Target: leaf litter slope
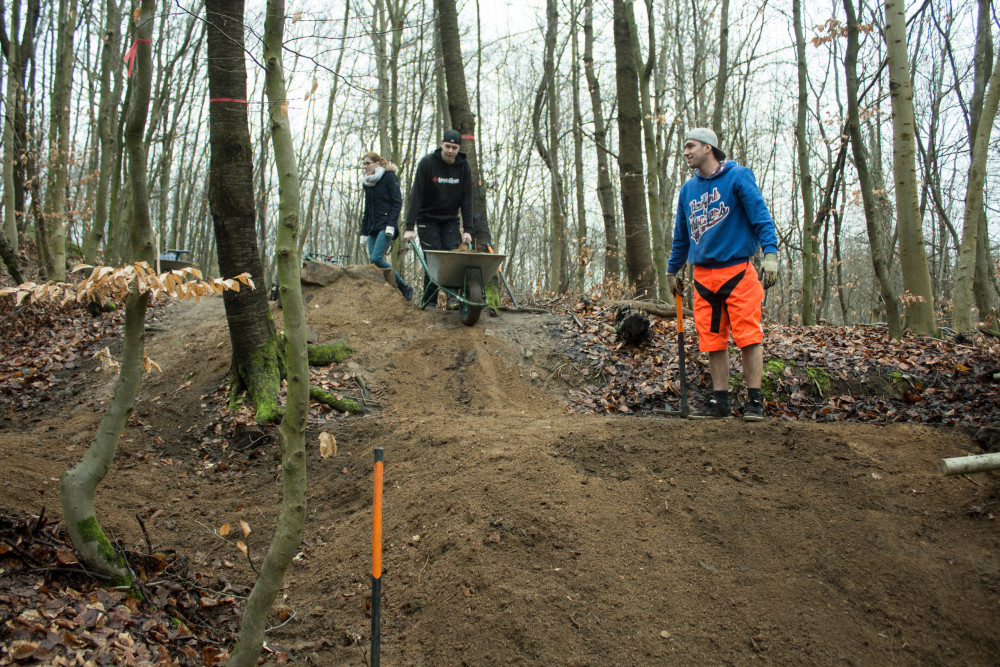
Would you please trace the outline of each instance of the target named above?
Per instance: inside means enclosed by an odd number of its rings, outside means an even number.
[[[934,472],[935,458],[979,451],[964,430],[908,424],[696,423],[659,417],[574,413],[574,391],[587,390],[565,371],[575,340],[560,335],[565,316],[504,313],[466,329],[454,313],[420,312],[389,286],[347,275],[330,287],[305,290],[308,321],[318,341],[348,339],[357,353],[324,377],[369,402],[369,414],[349,418],[315,409],[310,419],[309,514],[301,552],[289,572],[269,643],[313,664],[360,664],[366,657],[369,627],[372,449],[385,447],[383,657],[393,664],[566,664],[575,665],[751,662],[904,662],[989,664],[998,652],[997,474],[945,480]],[[165,371],[148,379],[120,456],[97,500],[111,531],[129,546],[144,543],[134,514],[143,514],[155,549],[166,544],[234,586],[251,584],[253,574],[236,545],[212,532],[223,524],[249,523],[248,554],[259,564],[278,510],[277,442],[269,430],[241,445],[218,392],[228,368],[228,347],[220,300],[169,306],[170,324],[151,336],[151,355]],[[33,510],[56,499],[52,478],[80,454],[82,443],[67,444],[72,428],[92,427],[86,404],[65,404],[63,414],[24,426],[15,443],[0,445],[7,471],[15,461],[22,474],[8,476],[10,509]],[[317,443],[321,431],[336,435],[338,455],[322,460]]]

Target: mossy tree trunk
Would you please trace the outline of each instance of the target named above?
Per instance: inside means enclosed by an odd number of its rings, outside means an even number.
[[[297,252],[300,210],[300,192],[296,158],[286,110],[286,94],[281,55],[285,14],[284,0],[268,0],[263,39],[263,54],[266,71],[265,81],[272,141],[279,182],[279,216],[276,246],[276,253],[286,340],[285,359],[288,380],[286,409],[279,430],[282,447],[282,478],[283,502],[273,537],[243,614],[238,642],[234,648],[229,665],[254,666],[261,652],[266,620],[287,568],[299,547],[306,513],[305,429],[309,403],[309,375],[305,318],[300,285],[300,260]]]
[[[80,461],[61,476],[60,485],[63,513],[72,542],[86,564],[121,585],[129,585],[131,576],[125,560],[115,550],[102,531],[95,514],[93,500],[96,487],[106,475],[115,456],[117,445],[133,408],[144,367],[145,319],[149,294],[139,292],[133,287],[126,301],[123,355],[119,375],[110,404],[102,419],[96,438]],[[135,79],[124,140],[128,149],[131,185],[136,196],[131,223],[132,260],[151,262],[153,258],[152,240],[146,180],[146,155],[143,136],[148,111],[152,77],[151,45],[139,41],[133,75]],[[143,0],[134,36],[135,40],[151,40],[156,0]]]
[[[278,399],[283,368],[275,326],[268,307],[263,266],[257,239],[252,157],[247,111],[247,77],[244,53],[244,0],[207,0],[206,5],[209,92],[210,104],[210,148],[209,198],[217,244],[217,254],[221,276],[230,277],[245,272],[250,274],[258,289],[225,292],[223,296],[232,350],[231,389],[234,396],[246,391],[256,410],[256,419],[260,423],[277,421],[281,415]]]

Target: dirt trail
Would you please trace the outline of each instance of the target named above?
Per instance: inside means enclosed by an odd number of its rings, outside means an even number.
[[[362,417],[311,420],[309,449],[309,515],[301,554],[287,574],[282,601],[293,616],[267,637],[310,665],[364,665],[367,652],[372,448],[385,447],[383,660],[390,665],[607,665],[775,663],[780,664],[994,664],[1000,652],[1000,537],[996,520],[999,475],[943,479],[934,470],[934,459],[977,450],[961,431],[901,425],[692,422],[649,416],[616,417],[569,414],[557,376],[559,315],[502,314],[466,329],[454,313],[420,311],[380,282],[347,276],[330,287],[305,289],[308,319],[318,341],[347,338],[356,352],[341,369],[364,380],[373,410]],[[229,349],[221,300],[168,306],[168,326],[150,336],[150,354],[165,370],[147,381],[120,456],[99,495],[99,509],[113,533],[130,544],[143,542],[134,514],[163,510],[147,523],[154,541],[218,567],[220,578],[249,583],[253,574],[235,548],[210,532],[217,525],[247,520],[251,557],[260,562],[280,500],[275,445],[239,466],[215,464],[225,437],[209,428],[220,409],[211,396],[226,378]],[[57,507],[55,477],[80,454],[100,415],[83,401],[6,432],[0,454],[9,488],[4,505],[37,512],[39,503]],[[315,437],[321,429],[336,434],[338,456],[321,461]]]

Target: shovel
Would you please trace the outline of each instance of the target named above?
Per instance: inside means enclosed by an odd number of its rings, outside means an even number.
[[[675,295],[678,350],[678,361],[680,376],[680,410],[654,409],[655,413],[671,416],[679,416],[683,418],[687,418],[689,414],[687,383],[686,372],[686,359],[682,297],[679,293]]]

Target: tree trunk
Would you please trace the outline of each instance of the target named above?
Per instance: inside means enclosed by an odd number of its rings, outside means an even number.
[[[70,126],[69,122],[74,58],[73,49],[73,38],[75,30],[77,0],[61,0],[59,6],[58,35],[50,114],[48,163],[50,167],[45,200],[45,215],[50,238],[51,261],[46,268],[48,277],[56,281],[64,281],[66,274],[66,190],[68,181]]]
[[[645,179],[654,262],[661,299],[667,300],[671,297],[666,291],[666,269],[668,260],[667,243],[665,237],[658,176],[660,170],[651,102],[650,85],[655,66],[656,49],[655,44],[655,22],[652,10],[652,0],[646,0],[649,52],[646,62],[642,66],[641,50],[633,12],[629,10],[630,30],[633,41],[636,67],[643,66],[639,78],[639,91],[646,169]]]
[[[14,0],[12,8],[12,29],[10,39],[5,39],[3,45],[5,58],[8,64],[7,72],[6,95],[4,102],[3,155],[3,167],[2,171],[4,195],[4,231],[9,252],[15,256],[19,245],[15,199],[14,164],[17,157],[14,143],[15,101],[19,94],[19,82],[15,65],[19,62],[17,32],[19,28],[20,0]]]
[[[117,105],[118,100],[113,98],[114,89],[112,85],[112,63],[117,66],[117,57],[120,52],[121,28],[121,14],[119,9],[118,0],[106,0],[106,26],[101,57],[101,71],[100,76],[101,86],[97,125],[97,130],[100,141],[100,160],[94,216],[90,231],[86,237],[83,250],[85,261],[90,264],[96,263],[97,252],[103,243],[108,215],[108,193],[115,153],[115,136],[112,130],[112,125],[114,117],[113,110]]]
[[[723,137],[722,118],[724,107],[728,68],[728,41],[729,27],[728,18],[729,0],[721,0],[719,59],[714,99],[714,105],[712,119],[712,128],[720,139]],[[801,0],[794,0],[793,7],[797,7]],[[652,24],[652,17],[649,18]]]
[[[0,233],[0,255],[11,277],[17,285],[26,282],[16,251],[8,242],[6,235]]]
[[[597,158],[597,194],[601,209],[605,235],[605,259],[604,278],[618,279],[620,273],[620,248],[614,210],[615,206],[613,187],[609,169],[608,154],[606,146],[606,129],[603,114],[600,87],[594,68],[593,49],[593,0],[585,0],[584,37],[584,68],[590,94],[594,126],[594,141]]]
[[[905,4],[902,0],[885,0],[885,35],[892,107],[893,145],[893,165],[900,258],[907,324],[916,334],[937,335],[933,296],[919,208],[915,168],[914,113],[906,37]]]
[[[232,349],[231,394],[234,398],[245,389],[256,408],[256,420],[261,423],[277,421],[281,413],[278,400],[282,367],[276,330],[268,307],[263,268],[257,241],[250,139],[247,115],[247,93],[243,35],[244,0],[207,0],[206,5],[208,28],[208,78],[210,105],[210,147],[209,199],[215,233],[220,274],[227,278],[247,271],[259,289],[226,291],[223,296]]]
[[[532,117],[535,146],[543,162],[550,173],[550,199],[549,288],[558,294],[564,294],[568,288],[567,269],[567,231],[563,182],[559,166],[558,146],[559,126],[558,98],[555,88],[555,50],[557,31],[556,0],[547,0],[547,24],[542,79],[536,91]],[[549,141],[547,147],[541,135],[541,111],[547,104],[549,113],[548,127]]]
[[[145,318],[149,293],[139,293],[134,285],[126,301],[123,355],[119,375],[110,404],[102,419],[96,438],[80,461],[61,476],[60,487],[64,518],[71,538],[82,560],[94,570],[112,578],[114,585],[129,585],[132,576],[123,557],[117,553],[103,532],[96,518],[93,499],[97,486],[107,473],[114,458],[118,442],[134,407],[135,398],[144,368]],[[133,75],[136,81],[129,111],[126,140],[133,191],[136,197],[131,224],[132,260],[150,263],[152,259],[151,236],[145,163],[146,155],[142,139],[148,109],[152,78],[151,46],[143,41],[151,38],[156,7],[155,0],[143,0],[134,35],[138,44]]]
[[[18,231],[23,231],[27,228],[26,185],[29,181],[29,175],[34,175],[34,159],[28,149],[27,118],[27,104],[29,95],[25,85],[26,74],[34,56],[35,33],[40,14],[40,0],[28,0],[22,36],[19,43],[17,36],[20,20],[19,12],[21,5],[20,0],[15,0],[11,12],[11,29],[9,38],[4,24],[5,16],[0,11],[0,45],[7,60],[9,81],[16,86],[14,95],[8,99],[13,103],[13,136],[9,146],[13,169],[13,209]],[[41,249],[39,259],[44,258],[46,249]]]
[[[843,0],[847,16],[848,39],[845,57],[848,109],[848,131],[860,184],[871,256],[880,294],[885,308],[890,337],[898,340],[902,334],[902,325],[900,317],[898,300],[892,280],[882,238],[882,218],[867,165],[867,158],[859,118],[860,107],[858,93],[857,61],[858,45],[858,24],[852,0]]]
[[[798,87],[798,101],[796,127],[795,131],[803,207],[801,243],[802,249],[802,292],[801,315],[803,325],[811,326],[816,325],[814,288],[818,268],[817,247],[817,222],[814,218],[813,183],[809,161],[809,151],[807,126],[808,93],[807,78],[806,45],[802,21],[802,0],[793,0],[793,20],[796,43],[796,56]]]
[[[618,160],[621,183],[622,208],[625,228],[625,254],[627,275],[639,298],[649,298],[655,295],[655,273],[652,266],[649,244],[649,233],[643,175],[642,154],[642,132],[637,73],[630,25],[634,24],[634,19],[630,20],[632,5],[625,0],[614,0],[614,22],[613,27],[616,61],[616,81],[618,104],[619,155]]]
[[[571,16],[571,48],[573,63],[571,70],[572,88],[574,166],[574,181],[576,198],[577,224],[577,267],[576,276],[577,288],[582,294],[586,289],[587,270],[591,260],[587,236],[584,178],[582,119],[580,100],[580,79],[578,29],[578,17],[579,9],[575,0],[571,0],[570,8]]]
[[[447,83],[448,107],[454,128],[463,135],[462,149],[470,163],[473,182],[473,219],[471,227],[475,229],[474,242],[477,246],[484,247],[492,244],[487,216],[485,189],[478,163],[478,155],[475,119],[471,111],[466,84],[455,0],[435,0],[439,16],[439,29]],[[467,231],[470,226],[468,221],[463,221],[463,225]]]
[[[953,299],[953,328],[961,333],[974,331],[974,323],[972,318],[973,286],[977,261],[977,249],[980,219],[983,209],[986,163],[991,132],[1000,104],[1000,58],[994,65],[988,89],[978,121],[972,156],[968,172],[968,183],[965,201],[963,232],[959,252]]]
[[[285,0],[268,0],[263,39],[265,78],[272,142],[279,181],[278,225],[276,247],[284,323],[288,372],[287,407],[279,429],[282,442],[282,481],[283,501],[273,537],[243,614],[238,642],[228,664],[249,667],[256,664],[261,651],[267,618],[288,566],[299,548],[306,514],[305,430],[309,404],[309,386],[310,374],[307,359],[307,337],[300,279],[300,260],[297,250],[300,202],[298,169],[286,108],[286,91],[281,57],[285,14]]]

